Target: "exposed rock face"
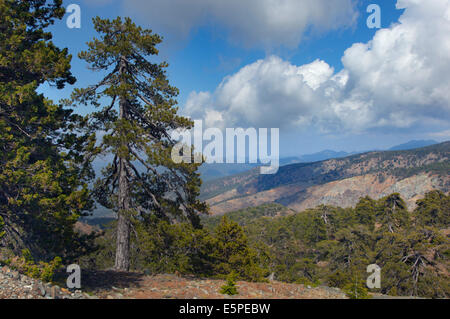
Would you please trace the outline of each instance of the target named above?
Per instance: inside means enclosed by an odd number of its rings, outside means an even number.
[[[408,205],[408,209],[413,209],[416,201],[422,197],[425,193],[435,189],[445,190],[446,188],[442,180],[439,176],[424,173],[406,179],[398,180],[392,176],[381,183],[377,176],[372,174],[355,177],[308,188],[305,200],[300,199],[286,204],[291,208],[297,211],[301,211],[306,209],[315,207],[322,204],[335,206],[348,207],[354,206],[361,197],[370,196],[375,200],[393,193],[400,193]],[[447,183],[450,182],[447,175]]]
[[[450,141],[417,150],[388,152],[373,152],[340,159],[334,159],[321,162],[289,165],[281,168],[276,175],[259,175],[257,170],[253,170],[247,173],[206,183],[202,190],[203,198],[207,200],[213,214],[220,214],[249,207],[271,202],[277,202],[298,211],[324,204],[345,207],[354,206],[360,197],[369,196],[376,199],[398,191],[405,199],[410,209],[414,207],[415,201],[431,190],[436,189],[446,192],[450,192]]]
[[[99,227],[90,225],[89,224],[78,221],[75,225],[74,227],[77,232],[84,235],[88,235],[94,233],[98,233],[102,230],[99,229]]]

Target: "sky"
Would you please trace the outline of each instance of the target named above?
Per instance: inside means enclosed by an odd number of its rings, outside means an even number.
[[[386,148],[415,139],[450,140],[450,0],[189,0],[92,0],[68,1],[63,5],[78,4],[81,9],[81,28],[70,29],[66,23],[69,13],[51,28],[54,43],[61,47],[67,47],[73,56],[72,71],[78,80],[75,85],[59,90],[44,85],[40,89],[45,95],[55,101],[69,97],[74,87],[85,87],[101,79],[101,74],[92,73],[77,55],[95,35],[91,19],[97,15],[103,18],[130,17],[138,24],[164,36],[157,59],[169,62],[168,75],[170,82],[180,90],[178,101],[181,114],[203,120],[206,127],[280,128],[280,157],[296,156],[328,149],[351,152]],[[379,5],[381,16],[381,28],[369,28],[366,21],[373,12],[366,12],[370,4]],[[79,106],[75,111],[84,114],[92,111],[90,107]]]

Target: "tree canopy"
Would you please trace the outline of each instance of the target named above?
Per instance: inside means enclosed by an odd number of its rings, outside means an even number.
[[[70,70],[71,57],[66,49],[60,49],[51,42],[52,35],[44,29],[63,16],[65,12],[60,0],[51,1],[37,0],[28,1],[2,0],[0,4],[0,185],[0,215],[4,224],[3,244],[17,253],[27,247],[34,256],[47,259],[56,255],[73,256],[78,236],[73,232],[73,225],[92,205],[89,195],[87,184],[90,175],[82,151],[89,138],[77,131],[81,119],[68,109],[49,100],[36,91],[41,84],[55,85],[59,90],[67,84],[72,84],[76,81]]]

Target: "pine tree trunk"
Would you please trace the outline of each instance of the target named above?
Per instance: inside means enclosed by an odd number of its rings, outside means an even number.
[[[126,161],[121,159],[120,161],[119,184],[119,192],[118,196],[119,204],[118,211],[117,240],[115,264],[115,270],[128,271],[130,264],[130,225],[129,212],[130,208],[129,197],[129,183],[126,168]]]
[[[118,208],[117,242],[116,247],[115,269],[121,271],[128,271],[130,266],[130,220],[129,213],[131,208],[130,195],[130,188],[128,176],[128,163],[126,159],[122,158],[119,159]],[[121,119],[127,119],[127,102],[125,98],[121,97],[120,100],[120,113],[119,115]],[[120,62],[120,66],[119,73],[122,75],[125,71],[125,61],[123,57]]]

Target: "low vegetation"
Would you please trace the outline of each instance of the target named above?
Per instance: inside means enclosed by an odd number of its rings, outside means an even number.
[[[268,256],[254,246],[250,244],[248,239],[242,227],[227,217],[223,217],[218,225],[210,230],[203,228],[198,230],[188,223],[169,224],[156,218],[149,218],[133,224],[133,235],[131,241],[131,253],[130,264],[131,270],[143,272],[147,274],[176,273],[183,275],[193,274],[197,276],[221,278],[225,279],[230,273],[235,272],[237,279],[249,281],[265,281],[265,277],[269,275],[268,264]],[[98,269],[107,269],[112,267],[114,263],[114,255],[116,222],[112,222],[103,235],[96,240],[99,248],[96,252],[81,259],[83,268]]]
[[[62,264],[62,259],[59,257],[55,257],[52,261],[48,262],[44,262],[42,261],[36,262],[33,258],[29,250],[25,249],[22,252],[22,256],[16,256],[11,252],[5,254],[0,256],[0,265],[8,266],[12,269],[17,271],[27,276],[32,278],[41,280],[45,282],[51,282],[58,271],[61,270]]]

